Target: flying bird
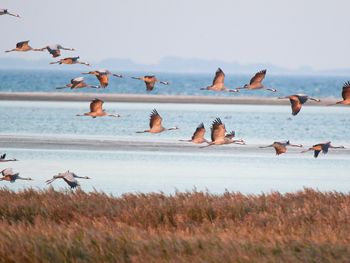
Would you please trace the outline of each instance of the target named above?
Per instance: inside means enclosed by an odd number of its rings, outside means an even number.
[[[144,82],[146,86],[146,90],[148,91],[152,91],[154,88],[156,82],[158,82],[164,85],[169,85],[169,82],[165,81],[160,81],[153,75],[148,75],[150,76],[138,77],[132,77],[130,78],[140,80],[144,81]]]
[[[22,180],[34,180],[30,178],[24,178],[19,176],[19,173],[13,173],[13,172],[12,168],[7,168],[3,170],[2,169],[1,173],[3,177],[1,179],[0,177],[0,181],[11,181],[9,182],[14,183],[17,179]]]
[[[123,76],[119,74],[113,74],[109,71],[105,69],[101,69],[101,70],[92,71],[83,73],[81,74],[88,74],[95,75],[98,80],[100,84],[99,88],[104,88],[108,86],[109,82],[109,75],[111,75],[119,78],[123,78]]]
[[[42,51],[46,50],[45,49],[51,54],[53,58],[59,57],[61,55],[61,51],[59,50],[64,50],[75,51],[75,49],[73,48],[68,48],[61,46],[63,45],[57,44],[53,44],[55,45],[49,45],[45,47],[40,49]]]
[[[50,62],[50,64],[82,64],[88,66],[90,66],[90,64],[86,62],[83,62],[79,61],[79,57],[80,59],[79,55],[78,57],[68,57],[55,62]]]
[[[71,83],[66,85],[67,86],[60,87],[56,87],[56,89],[63,89],[68,88],[72,89],[87,88],[99,88],[99,86],[89,85],[85,82],[83,77],[77,77],[73,79],[71,79]]]
[[[0,9],[0,15],[8,15],[20,18],[20,15],[12,13],[9,12],[8,9]]]
[[[251,79],[249,84],[245,84],[243,87],[239,87],[235,89],[235,91],[239,91],[241,89],[255,90],[259,89],[263,89],[268,90],[274,92],[278,91],[277,90],[272,88],[268,88],[263,85],[262,82],[264,79],[266,75],[267,70],[265,69],[256,73]]]
[[[90,112],[85,113],[81,115],[75,115],[78,116],[90,116],[93,118],[106,116],[115,117],[120,117],[120,115],[118,114],[111,114],[107,113],[103,108],[102,109],[104,101],[101,100],[96,98],[97,99],[92,100],[90,104]]]
[[[332,146],[330,141],[329,141],[325,143],[321,143],[314,145],[310,148],[301,152],[302,153],[304,153],[310,151],[314,151],[314,156],[316,159],[321,151],[322,151],[323,154],[327,154],[329,149],[331,148],[336,149],[343,149],[346,147],[342,146]]]
[[[350,81],[346,81],[348,82],[344,83],[342,90],[342,94],[343,100],[341,101],[336,102],[336,104],[340,104],[349,105],[350,103]]]
[[[308,95],[304,94],[294,94],[296,95],[292,95],[284,97],[280,97],[277,99],[289,99],[291,104],[292,111],[292,115],[297,115],[300,111],[302,107],[302,103],[303,104],[308,100],[312,100],[318,102],[320,102],[320,100],[315,98],[309,97]]]
[[[23,41],[19,42],[16,44],[16,48],[9,50],[4,51],[7,52],[11,52],[15,51],[19,52],[36,51],[43,51],[40,49],[32,48],[29,44],[30,41],[28,39],[27,41]]]
[[[215,74],[212,85],[209,86],[205,88],[201,88],[200,90],[206,90],[219,91],[223,91],[236,92],[239,90],[235,89],[233,90],[228,88],[225,86],[224,85],[225,75],[221,68],[218,68]]]
[[[198,144],[205,143],[203,142],[208,142],[204,137],[206,130],[203,123],[200,123],[193,134],[193,135],[190,140],[181,140],[179,141],[192,142]]]
[[[54,175],[53,178],[46,181],[47,184],[50,184],[57,179],[63,179],[72,189],[77,187],[80,186],[78,180],[77,182],[76,178],[88,179],[92,179],[91,178],[86,176],[84,177],[77,176],[75,173],[68,171],[67,171],[63,173],[58,173],[58,175]]]
[[[242,139],[236,140],[234,140],[235,134],[234,130],[229,133],[227,133],[225,126],[222,122],[220,118],[216,118],[212,123],[211,132],[211,141],[210,143],[209,141],[207,146],[203,146],[200,148],[208,147],[213,145],[232,144],[232,143],[239,144],[245,144],[245,143]]]
[[[279,155],[285,153],[287,150],[287,146],[298,147],[304,147],[300,144],[291,144],[289,140],[288,141],[276,142],[273,143],[273,144],[266,146],[261,146],[258,148],[264,148],[273,147],[275,149],[276,153],[276,155]]]
[[[0,157],[0,162],[6,162],[15,161],[19,161],[16,159],[6,159],[6,152],[4,155],[3,153]]]
[[[137,133],[148,133],[146,132],[153,133],[158,133],[169,130],[175,130],[179,129],[178,127],[166,128],[162,126],[162,118],[159,114],[156,109],[153,109],[153,110],[150,115],[150,121],[149,123],[150,129],[142,131],[138,131]]]

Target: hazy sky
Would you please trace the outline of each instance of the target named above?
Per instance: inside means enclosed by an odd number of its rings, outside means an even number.
[[[175,56],[187,58],[217,59],[227,61],[234,61],[245,64],[254,63],[269,63],[290,68],[310,66],[315,69],[350,68],[350,21],[349,17],[350,7],[350,0],[253,0],[106,0],[93,1],[83,0],[62,0],[58,1],[38,0],[0,0],[0,8],[7,8],[22,15],[22,19],[6,16],[0,16],[0,25],[1,33],[0,50],[13,48],[16,42],[30,39],[32,47],[41,47],[49,44],[60,43],[69,47],[74,47],[80,51],[71,54],[79,54],[82,59],[92,62],[108,58],[128,58],[139,63],[157,63],[162,57]],[[1,52],[0,57],[49,58],[48,53],[41,54],[33,53],[6,54]]]

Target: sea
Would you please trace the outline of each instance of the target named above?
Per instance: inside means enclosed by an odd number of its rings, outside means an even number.
[[[326,191],[350,192],[350,151],[346,149],[330,149],[329,153],[314,158],[312,152],[300,153],[318,142],[332,141],[332,145],[350,147],[350,106],[304,106],[298,116],[292,116],[290,105],[227,105],[164,103],[127,103],[105,102],[104,107],[107,112],[120,114],[121,118],[105,117],[101,118],[79,117],[75,115],[89,111],[89,102],[23,101],[12,101],[0,100],[1,123],[0,128],[0,153],[7,153],[8,158],[18,158],[18,162],[0,163],[0,169],[11,168],[24,177],[32,177],[34,181],[1,182],[1,186],[16,190],[31,187],[38,189],[54,188],[63,190],[67,187],[64,182],[57,180],[50,187],[44,182],[57,173],[69,170],[80,176],[90,176],[88,180],[80,179],[81,188],[86,191],[99,191],[115,195],[120,195],[131,192],[136,193],[161,192],[172,195],[177,191],[207,191],[217,194],[230,191],[254,194],[278,191],[283,193],[301,190],[306,187]],[[71,78],[81,76],[80,71],[0,70],[0,92],[58,92],[81,93],[87,92],[135,94],[149,94],[216,96],[260,96],[273,98],[298,93],[304,93],[317,98],[341,98],[341,88],[347,77],[307,76],[283,76],[267,75],[265,85],[278,89],[277,93],[262,90],[233,93],[204,91],[199,89],[211,85],[213,74],[182,74],[156,73],[160,80],[169,81],[170,85],[157,84],[152,93],[147,92],[143,82],[129,78],[146,75],[144,72],[123,73],[124,78],[110,77],[110,84],[107,89],[55,90],[60,86],[67,84]],[[246,145],[211,146],[206,148],[179,140],[190,139],[197,126],[203,121],[207,131],[206,138],[210,140],[210,125],[215,118],[220,118],[228,131],[234,130],[237,138],[245,140]],[[149,128],[149,113],[155,108],[162,115],[164,127],[177,126],[178,130],[164,132],[160,134],[135,133]],[[258,148],[281,140],[288,140],[296,144],[302,144],[303,148],[289,148],[287,152],[277,157],[273,148]],[[231,89],[249,83],[250,75],[227,75],[225,84]],[[80,140],[91,142],[85,147],[69,147]],[[87,84],[98,85],[95,76],[85,76]],[[105,140],[114,142],[108,147],[98,145]],[[26,138],[31,144],[18,143],[18,138]],[[50,140],[60,142],[49,148]]]

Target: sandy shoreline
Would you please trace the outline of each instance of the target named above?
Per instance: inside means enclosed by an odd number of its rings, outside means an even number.
[[[114,94],[86,93],[80,93],[34,92],[0,92],[0,100],[27,101],[89,101],[97,97],[105,101],[114,102],[152,103],[178,103],[209,104],[230,104],[253,105],[289,105],[289,100],[280,100],[276,97],[270,98],[272,97],[239,97],[229,96],[231,97],[215,96],[174,95],[132,94],[120,94],[112,93]],[[330,98],[323,98],[320,104],[310,101],[307,105],[326,105],[334,103],[339,100]]]
[[[203,148],[206,144],[196,144],[174,140],[175,141],[159,141],[141,140],[117,139],[107,138],[109,139],[91,138],[63,137],[49,136],[24,135],[0,135],[0,144],[3,149],[15,148],[22,149],[35,149],[58,150],[76,150],[99,151],[145,151],[158,152],[156,151],[179,153],[204,153],[212,152],[224,154],[254,154],[252,155],[268,153],[274,156],[274,150],[271,148],[260,149],[258,144],[252,144],[242,145],[234,144],[228,145],[214,146]],[[350,154],[350,149],[346,148],[347,149],[332,149],[332,154]],[[290,153],[299,154],[302,149],[290,147],[288,151]],[[306,145],[303,149],[307,149],[310,145]]]

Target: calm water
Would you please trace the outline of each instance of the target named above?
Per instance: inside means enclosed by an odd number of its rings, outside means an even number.
[[[22,71],[18,70],[0,70],[0,92],[18,91],[27,92],[33,91],[52,92],[56,92],[56,87],[64,85],[70,82],[70,79],[80,76],[81,71],[34,71],[26,70]],[[305,93],[311,96],[320,97],[331,97],[340,98],[342,84],[349,79],[345,77],[337,77],[315,76],[311,77],[303,76],[275,76],[268,73],[264,82],[266,86],[273,87],[278,89],[277,95],[286,95],[298,93]],[[247,96],[251,95],[273,97],[277,94],[266,91],[241,91],[239,94],[235,93],[220,93],[209,91],[200,91],[199,88],[211,85],[215,70],[214,68],[212,74],[172,74],[160,73],[156,76],[161,80],[169,81],[172,85],[166,86],[158,84],[152,94],[194,95],[229,96]],[[134,73],[114,72],[121,73],[127,77],[122,79],[111,77],[110,84],[107,89],[97,90],[101,93],[124,93],[143,94],[147,93],[144,86],[143,82],[128,78],[131,76],[140,76],[151,73]],[[251,75],[234,75],[226,74],[225,85],[231,88],[236,88],[250,81]],[[99,84],[94,76],[85,75],[86,82],[93,85]],[[72,91],[68,89],[66,90],[61,90],[58,92],[96,92],[96,90]],[[88,66],[85,70],[92,70]]]
[[[256,193],[277,190],[284,192],[298,190],[304,187],[311,187],[323,190],[334,190],[348,192],[350,187],[350,158],[349,151],[333,151],[314,160],[311,153],[299,154],[300,149],[292,149],[286,154],[276,157],[273,150],[258,149],[257,145],[265,145],[277,140],[289,139],[293,142],[307,146],[331,139],[335,146],[340,144],[350,147],[350,107],[304,107],[299,115],[292,117],[289,106],[208,105],[127,103],[105,103],[105,109],[113,113],[118,113],[123,116],[117,119],[108,117],[95,119],[74,116],[78,114],[88,111],[88,102],[31,102],[1,101],[0,107],[2,123],[0,127],[0,136],[12,137],[18,135],[67,138],[68,141],[75,138],[130,140],[142,141],[153,145],[159,142],[176,142],[176,146],[170,149],[164,148],[153,151],[134,149],[125,151],[122,147],[112,150],[30,149],[9,148],[0,150],[7,152],[9,157],[16,157],[22,161],[14,163],[0,164],[1,168],[12,167],[23,176],[31,176],[36,180],[31,182],[1,183],[12,189],[17,189],[26,186],[45,188],[44,181],[56,173],[69,169],[82,176],[88,175],[94,179],[80,181],[84,190],[97,189],[108,193],[119,194],[130,191],[137,192],[163,191],[170,194],[176,190],[207,189],[217,194],[227,190],[248,193]],[[226,125],[227,130],[235,130],[238,138],[246,139],[247,146],[230,145],[199,149],[196,145],[185,151],[176,150],[183,148],[177,140],[190,138],[197,125],[203,121],[208,131],[212,120],[220,116]],[[160,134],[138,134],[134,132],[148,128],[148,115],[154,107],[162,116],[166,127],[177,126],[181,129]],[[55,188],[65,187],[64,182],[54,182]]]

